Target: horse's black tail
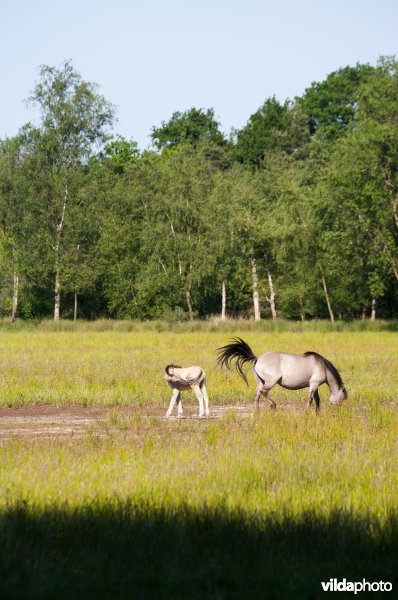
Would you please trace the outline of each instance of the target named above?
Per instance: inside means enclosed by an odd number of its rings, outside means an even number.
[[[243,339],[236,337],[238,338],[232,338],[230,343],[218,349],[218,359],[217,363],[222,366],[226,366],[230,371],[234,368],[243,379],[248,384],[247,378],[242,368],[245,363],[255,362],[257,359],[250,347]],[[236,361],[234,366],[233,363],[234,359]]]

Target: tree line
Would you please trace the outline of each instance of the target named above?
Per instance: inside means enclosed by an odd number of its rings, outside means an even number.
[[[15,137],[0,140],[0,315],[13,318],[93,318],[182,319],[214,315],[296,319],[396,317],[398,275],[398,63],[391,57],[382,57],[375,66],[359,64],[332,72],[324,81],[311,83],[302,96],[283,102],[268,97],[243,128],[224,135],[212,109],[194,108],[174,114],[151,131],[152,150],[141,151],[135,141],[111,134],[116,112],[93,83],[85,82],[69,61],[58,67],[43,66],[29,101],[40,109],[40,125],[25,124]]]

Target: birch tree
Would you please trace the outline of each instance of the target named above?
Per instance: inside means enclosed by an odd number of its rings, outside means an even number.
[[[60,68],[45,66],[40,67],[40,77],[29,100],[32,104],[39,107],[41,115],[41,150],[46,156],[51,165],[57,191],[56,196],[52,200],[52,214],[54,219],[52,225],[52,240],[54,283],[54,320],[60,319],[62,282],[62,245],[68,221],[69,205],[75,201],[72,192],[74,168],[79,165],[86,163],[99,145],[104,142],[109,128],[112,124],[114,116],[114,109],[99,93],[96,85],[83,80],[68,60]]]
[[[21,191],[19,183],[20,179],[20,169],[21,147],[19,138],[2,141],[0,148],[0,240],[3,252],[3,270],[7,263],[10,268],[12,280],[12,308],[11,321],[15,323],[18,306],[19,286],[19,276],[18,243],[20,228],[20,220],[19,209],[21,205],[20,198]]]
[[[333,304],[339,304],[338,312],[355,311],[357,315],[371,312],[371,318],[376,318],[376,308],[382,307],[382,299],[388,289],[398,288],[398,233],[396,212],[398,192],[398,137],[397,133],[398,111],[396,104],[398,89],[398,77],[397,62],[385,59],[362,88],[354,128],[335,144],[323,177],[318,186],[317,200],[314,204],[324,253],[322,263],[325,269],[329,292],[333,298]]]
[[[35,229],[32,222],[31,216],[33,208],[31,203],[33,175],[29,163],[30,142],[26,131],[22,130],[16,137],[3,140],[0,144],[0,241],[3,252],[3,262],[2,267],[9,271],[7,279],[4,283],[6,289],[10,289],[11,320],[14,324],[19,310],[21,282],[25,283],[27,273],[32,270],[29,265],[33,252]]]

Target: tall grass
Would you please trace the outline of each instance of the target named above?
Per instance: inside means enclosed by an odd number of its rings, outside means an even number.
[[[1,592],[7,597],[46,597],[239,598],[304,598],[321,596],[321,581],[337,578],[397,581],[398,537],[398,451],[397,447],[398,421],[396,410],[382,406],[379,419],[372,415],[356,420],[347,412],[319,415],[266,414],[246,419],[233,418],[215,422],[186,421],[178,423],[148,420],[134,416],[114,419],[92,431],[89,439],[65,442],[9,442],[0,455],[0,545]]]
[[[223,321],[218,317],[201,320],[186,321],[166,320],[153,320],[149,321],[127,320],[99,319],[94,321],[76,320],[32,320],[28,321],[20,320],[13,324],[9,319],[0,319],[0,331],[21,332],[33,330],[52,332],[84,332],[107,331],[120,331],[137,332],[142,331],[199,332],[218,331],[228,333],[233,333],[237,330],[245,332],[289,332],[293,333],[312,332],[348,332],[367,331],[380,332],[385,331],[398,332],[398,320],[377,320],[373,321],[367,320],[338,320],[333,323],[327,320],[292,321],[281,319],[277,321],[267,320],[256,321],[245,319],[230,319]]]
[[[296,414],[270,412],[244,419],[231,415],[227,420],[168,422],[137,417],[132,410],[129,416],[110,417],[108,421],[92,428],[88,439],[64,442],[44,440],[29,444],[15,440],[4,445],[0,460],[2,474],[0,507],[7,505],[7,495],[24,502],[35,504],[68,502],[72,506],[100,499],[105,501],[111,497],[134,498],[138,503],[150,501],[158,509],[169,505],[174,510],[186,504],[198,510],[206,506],[223,506],[225,510],[251,516],[272,513],[294,517],[308,511],[323,517],[341,509],[363,515],[372,514],[385,521],[397,502],[398,480],[398,416],[395,408],[385,407],[355,418],[347,411],[325,412],[318,417],[314,413]]]
[[[208,328],[196,331],[162,331],[140,329],[131,331],[106,331],[77,330],[73,332],[36,329],[14,333],[4,331],[0,332],[0,406],[22,406],[28,404],[68,404],[113,406],[121,404],[135,406],[165,406],[169,398],[169,391],[163,379],[164,366],[172,362],[183,365],[200,364],[206,371],[211,403],[232,405],[251,401],[254,390],[254,381],[249,369],[249,388],[236,374],[220,369],[216,363],[216,349],[227,342],[232,335],[239,335],[249,342],[256,354],[271,350],[301,353],[308,350],[316,350],[334,363],[340,371],[349,392],[349,406],[358,407],[375,401],[383,403],[397,402],[398,376],[398,347],[396,334],[392,332],[381,332],[289,331],[271,331],[235,329],[230,332],[217,328],[213,330]],[[293,392],[276,387],[272,393],[278,405],[289,404],[304,406],[307,391]],[[326,398],[328,392],[321,390],[321,397]],[[189,394],[185,394],[187,401],[191,402]]]
[[[195,330],[158,331],[139,324],[136,330],[96,330],[52,331],[46,324],[16,333],[3,330],[0,335],[0,402],[4,407],[38,404],[110,406],[108,420],[92,425],[83,439],[4,440],[0,452],[0,597],[15,598],[318,598],[322,582],[334,577],[352,580],[391,581],[396,591],[398,554],[398,346],[396,333],[385,331],[265,331],[237,323],[232,331],[206,324]],[[147,415],[160,414],[168,408],[169,392],[162,377],[165,363],[202,364],[207,374],[210,405],[250,403],[255,385],[251,378],[249,387],[235,374],[216,367],[216,350],[233,335],[243,336],[257,354],[271,349],[298,352],[317,350],[338,366],[350,395],[343,407],[329,407],[323,390],[321,415],[303,411],[307,391],[293,392],[276,387],[272,395],[281,409],[243,418],[231,410],[223,420],[164,421]]]

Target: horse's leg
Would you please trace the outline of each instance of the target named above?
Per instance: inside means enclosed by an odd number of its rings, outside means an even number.
[[[316,407],[316,412],[317,414],[320,410],[320,398],[318,389],[314,392],[314,396]]]
[[[183,416],[183,411],[181,394],[180,391],[177,397],[177,404],[178,418],[182,418]]]
[[[259,401],[263,384],[261,383],[257,385],[257,386],[254,397],[255,409],[258,410],[259,410]]]
[[[310,382],[309,393],[307,407],[308,410],[311,406],[313,398],[315,398],[316,408],[316,412],[318,412],[319,411],[320,401],[318,390],[319,382]]]
[[[169,407],[166,413],[166,417],[168,418],[171,416],[174,405],[179,395],[179,391],[176,389],[174,389],[173,392]]]
[[[204,399],[205,407],[205,414],[208,418],[209,414],[209,399],[207,393],[206,385],[205,384],[205,380],[203,379],[200,385],[200,388]]]
[[[199,403],[199,418],[203,418],[203,411],[204,413],[203,406],[203,399],[201,391],[199,385],[195,385],[194,384],[193,389],[198,399]]]
[[[264,390],[262,388],[261,393],[262,394],[265,396],[269,403],[271,409],[276,409],[276,403],[270,398],[269,394],[269,390],[268,388]]]
[[[276,403],[270,398],[269,393],[269,392],[272,388],[277,382],[279,380],[276,380],[272,382],[265,382],[263,386],[262,386],[260,390],[260,394],[265,396],[268,401],[269,404],[271,409],[276,409]]]

